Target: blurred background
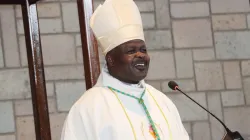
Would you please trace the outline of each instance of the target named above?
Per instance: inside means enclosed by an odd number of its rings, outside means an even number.
[[[146,81],[163,92],[174,101],[177,107],[187,130],[193,140],[220,140],[224,134],[224,130],[218,122],[183,95],[179,93],[173,93],[168,87],[169,80],[174,80],[178,82],[182,90],[186,92],[197,101],[210,110],[226,123],[231,130],[237,130],[246,138],[250,140],[250,6],[248,0],[134,0],[141,11],[147,45],[151,59],[150,69]],[[46,0],[38,4],[38,8],[46,81],[52,136],[52,140],[59,140],[63,122],[71,106],[85,92],[85,85],[78,17],[76,0]],[[0,7],[0,140],[35,140],[35,136],[32,107],[24,33],[21,10],[20,6],[5,5]],[[94,8],[103,1],[94,0]],[[100,52],[101,64],[105,60]]]

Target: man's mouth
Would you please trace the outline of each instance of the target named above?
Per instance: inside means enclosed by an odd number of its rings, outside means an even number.
[[[141,71],[145,69],[146,68],[146,64],[143,62],[139,62],[141,63],[136,63],[134,66],[135,68]]]

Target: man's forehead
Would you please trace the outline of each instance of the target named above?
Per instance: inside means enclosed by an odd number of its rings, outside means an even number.
[[[120,46],[127,47],[132,47],[135,46],[133,47],[141,46],[145,46],[145,42],[142,40],[138,40],[140,39],[136,40],[132,40],[124,43]]]
[[[146,47],[145,42],[142,40],[137,39],[135,40],[131,40],[122,44],[111,50],[108,54],[111,55],[115,55],[120,53],[124,53],[124,49],[125,50],[132,48],[142,47]]]

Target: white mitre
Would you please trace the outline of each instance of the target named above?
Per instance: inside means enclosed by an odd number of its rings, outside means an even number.
[[[99,43],[104,55],[105,55],[111,50],[121,44],[131,40],[138,39],[145,41],[144,37],[143,28],[140,12],[133,0],[107,0],[102,4],[104,5],[99,5],[93,14],[90,20],[90,26],[93,32]]]

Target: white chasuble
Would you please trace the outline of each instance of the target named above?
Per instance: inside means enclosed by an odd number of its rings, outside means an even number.
[[[65,121],[62,133],[61,140],[156,140],[154,131],[153,131],[148,118],[141,104],[135,99],[110,89],[107,87],[111,87],[118,90],[137,97],[139,98],[145,89],[145,94],[143,98],[148,111],[154,123],[160,138],[160,140],[189,140],[189,137],[181,121],[177,108],[169,98],[161,92],[149,85],[141,81],[139,86],[131,85],[121,82],[109,75],[106,69],[103,69],[96,85],[84,93],[80,99],[73,105]]]

